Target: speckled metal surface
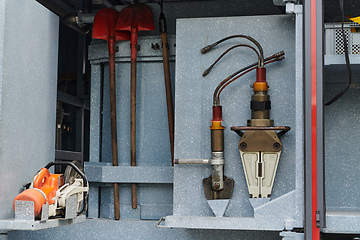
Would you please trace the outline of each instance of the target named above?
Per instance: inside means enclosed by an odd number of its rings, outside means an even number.
[[[359,229],[360,221],[360,212],[340,211],[327,211],[326,218],[326,228],[322,229],[322,232],[327,233],[343,233],[360,234],[360,227]]]
[[[46,230],[47,231],[36,231],[32,232],[26,231],[18,232],[20,231],[9,232],[9,239],[46,239],[61,240],[92,239],[168,239],[175,240],[192,239],[197,240],[220,239],[262,240],[266,239],[277,240],[283,239],[279,236],[279,232],[271,231],[239,231],[231,230],[223,231],[215,230],[169,229],[156,227],[157,221],[116,221],[100,219],[87,219],[86,223],[77,224],[76,227],[68,226]]]
[[[289,232],[284,231],[280,233],[280,237],[281,236],[283,240],[303,240],[304,238],[304,233],[290,232]]]
[[[173,183],[173,167],[142,166],[138,166],[134,167],[128,166],[119,166],[115,167],[111,166],[92,166],[86,165],[86,174],[89,176],[87,181],[91,182],[114,183],[112,182],[127,183]]]
[[[42,167],[54,159],[56,111],[57,69],[58,53],[58,18],[35,1],[23,1],[1,0],[0,5],[0,107],[1,114],[0,129],[0,174],[1,178],[0,191],[0,220],[14,218],[13,199],[23,188],[23,184],[31,181],[35,173]]]
[[[50,219],[46,221],[34,220],[16,220],[12,219],[6,220],[0,220],[0,229],[7,231],[18,231],[20,230],[24,232],[29,231],[34,231],[52,228],[60,227],[68,225],[77,224],[85,222],[86,218],[84,214],[74,219]]]
[[[33,220],[35,219],[34,212],[34,202],[30,201],[15,201],[15,219],[18,220]]]
[[[148,219],[158,219],[159,215],[155,209],[158,205],[158,212],[171,215],[171,208],[164,207],[172,204],[172,182],[173,170],[171,166],[170,144],[169,142],[165,90],[163,74],[162,57],[161,49],[154,49],[153,46],[161,46],[161,39],[155,35],[149,37],[139,37],[138,43],[140,47],[138,54],[137,77],[137,167],[130,167],[130,56],[130,49],[128,41],[117,42],[120,51],[116,53],[116,73],[118,137],[119,163],[118,167],[107,166],[111,164],[110,119],[108,65],[108,50],[106,41],[94,41],[89,49],[89,57],[92,65],[91,100],[91,116],[90,163],[85,165],[85,172],[89,178],[91,190],[97,197],[90,197],[89,206],[92,217],[114,218],[112,185],[101,184],[115,181],[120,183],[120,203],[121,219],[130,219],[139,220],[142,216]],[[134,210],[131,206],[130,183],[143,183],[138,185],[138,208]],[[170,56],[170,63],[172,78],[174,85],[174,70],[175,36],[169,36]],[[103,99],[101,99],[100,89],[103,83],[104,90]],[[102,116],[100,105],[103,101]],[[102,132],[100,132],[100,125],[102,121]],[[101,196],[100,204],[98,196]]]
[[[284,61],[267,66],[267,77],[270,86],[269,93],[272,103],[271,118],[275,120],[275,125],[288,126],[292,128],[282,139],[284,147],[277,172],[270,202],[259,207],[254,210],[250,205],[247,188],[237,146],[239,141],[238,135],[228,129],[232,126],[246,125],[246,120],[250,118],[250,111],[249,106],[252,90],[249,86],[249,81],[255,81],[254,72],[245,76],[223,91],[221,101],[225,130],[225,175],[234,178],[235,184],[233,195],[228,208],[223,219],[227,217],[238,218],[239,222],[238,229],[262,229],[267,227],[261,224],[256,226],[247,223],[247,219],[259,220],[265,216],[268,221],[268,229],[282,229],[302,226],[302,215],[299,211],[303,206],[301,193],[303,188],[302,183],[303,156],[300,152],[303,148],[302,136],[303,123],[296,120],[303,117],[302,111],[301,78],[295,78],[295,63],[301,60],[301,53],[297,52],[298,61],[295,55],[295,15],[265,16],[189,19],[179,19],[177,24],[176,81],[176,117],[175,158],[210,158],[210,132],[209,127],[211,118],[212,94],[217,84],[234,71],[257,60],[252,51],[245,49],[235,50],[219,62],[208,76],[202,77],[202,72],[224,51],[235,43],[248,43],[243,40],[231,40],[218,46],[204,56],[200,52],[201,48],[222,38],[234,34],[242,34],[251,36],[262,44],[266,57],[284,49],[286,56]],[[182,227],[180,223],[175,223],[177,217],[182,218],[189,216],[209,216],[209,222],[213,215],[205,199],[201,183],[202,179],[212,174],[210,166],[176,165],[174,173],[174,210],[171,224],[166,220],[166,226]],[[191,228],[207,228],[205,224],[192,220],[193,225],[184,223],[184,227]],[[280,206],[288,205],[287,211],[278,212]],[[301,29],[297,29],[299,36],[301,36]],[[299,88],[295,93],[295,86]]]
[[[324,108],[325,116],[325,178],[326,206],[328,211],[360,211],[360,193],[357,185],[359,174],[360,165],[358,164],[359,154],[357,143],[360,141],[359,131],[360,127],[359,117],[360,119],[360,107],[359,103],[360,99],[359,90],[359,74],[353,74],[353,83],[347,92],[339,99],[331,105]],[[348,82],[348,78],[344,65],[343,73],[340,72],[337,74],[325,72],[324,78],[325,78],[324,94],[326,102],[347,86]]]

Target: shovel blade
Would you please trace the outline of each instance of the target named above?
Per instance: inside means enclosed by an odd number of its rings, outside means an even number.
[[[113,9],[109,8],[103,8],[98,11],[94,18],[93,31],[92,38],[99,39],[107,40],[107,41],[111,38],[115,38],[115,41],[124,40],[130,40],[130,33],[126,31],[115,31],[115,27],[117,20],[119,16],[119,12]]]
[[[128,6],[121,10],[120,15],[119,15],[115,29],[118,31],[131,31],[132,28],[136,28],[138,32],[139,31],[149,31],[154,30],[154,25],[153,14],[151,8],[144,4],[140,3],[136,3]]]

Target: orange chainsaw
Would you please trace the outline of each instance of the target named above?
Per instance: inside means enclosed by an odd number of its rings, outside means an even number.
[[[43,209],[48,209],[48,213],[45,214],[50,217],[57,216],[64,216],[65,212],[67,198],[75,197],[77,204],[77,216],[79,216],[86,212],[87,208],[88,194],[88,182],[86,177],[77,165],[81,164],[77,162],[56,162],[52,162],[47,165],[36,173],[30,186],[30,187],[15,197],[13,204],[14,211],[16,211],[15,203],[18,201],[32,201],[34,204],[34,216],[36,217],[40,215]],[[48,169],[54,165],[67,165],[64,174],[50,174]],[[44,205],[48,205],[48,208],[43,208]],[[82,207],[80,212],[81,205]]]

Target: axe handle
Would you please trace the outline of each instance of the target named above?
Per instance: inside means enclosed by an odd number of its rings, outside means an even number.
[[[165,85],[166,95],[167,104],[168,122],[169,131],[170,143],[171,152],[172,166],[174,166],[174,117],[173,102],[172,95],[171,80],[170,76],[169,55],[169,51],[167,39],[167,34],[168,33],[165,32],[161,33],[162,47],[163,60],[164,72]]]

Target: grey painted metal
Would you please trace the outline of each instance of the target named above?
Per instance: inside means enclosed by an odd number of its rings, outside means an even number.
[[[0,90],[1,98],[0,145],[1,152],[0,163],[0,174],[2,183],[0,187],[0,220],[14,218],[14,213],[12,205],[15,197],[23,188],[23,184],[32,180],[35,173],[42,167],[54,159],[56,111],[57,69],[58,55],[58,18],[35,1],[23,1],[1,0],[0,5],[1,18],[0,27],[2,33],[0,37]]]
[[[225,231],[213,230],[194,230],[174,229],[156,228],[157,221],[115,221],[103,219],[87,219],[86,223],[79,224],[72,226],[67,226],[60,228],[49,229],[45,231],[14,231],[9,233],[9,239],[39,239],[48,238],[56,240],[65,240],[70,239],[74,240],[81,239],[168,239],[179,240],[186,239],[193,240],[222,239],[240,239],[263,240],[263,239],[278,240],[283,239],[279,236],[279,232],[274,231],[270,232],[262,231],[263,232],[247,231],[235,231],[229,230]]]
[[[326,227],[322,231],[328,233],[359,233],[359,220],[360,204],[358,200],[360,197],[356,184],[358,177],[358,148],[356,143],[360,140],[358,129],[360,129],[359,118],[360,105],[358,104],[360,100],[359,89],[359,74],[353,74],[354,81],[347,93],[331,105],[325,107],[325,169],[326,177],[325,181],[326,191]],[[325,83],[324,89],[325,101],[337,94],[339,90],[345,88],[348,83],[348,76],[344,73],[335,74],[326,70],[324,75]]]
[[[305,234],[305,239],[312,239],[312,222],[313,218],[312,209],[312,173],[311,169],[312,157],[311,141],[312,137],[311,132],[311,70],[311,47],[305,47],[306,46],[311,46],[311,9],[309,1],[304,1],[304,35],[303,37],[304,41],[304,89],[305,129],[305,166],[304,172],[305,174],[305,184],[304,188],[305,196],[305,206],[304,204],[305,212],[304,222]]]
[[[280,198],[275,199],[263,205],[254,208],[254,215],[246,217],[233,217],[234,213],[229,211],[231,204],[234,204],[234,200],[230,200],[230,205],[223,218],[217,218],[213,216],[209,206],[205,206],[209,209],[205,216],[197,215],[189,215],[181,214],[167,216],[165,220],[165,226],[169,228],[179,228],[202,229],[210,229],[257,230],[267,230],[272,231],[291,230],[295,228],[301,227],[302,221],[294,218],[295,189],[294,191],[287,193]],[[244,204],[236,207],[244,208],[248,206]]]
[[[3,66],[4,58],[4,51],[5,47],[4,43],[5,37],[5,0],[0,0],[0,95],[1,97],[2,96],[2,92],[4,77],[4,70]],[[2,98],[0,97],[0,122],[2,119]]]
[[[8,239],[8,234],[6,233],[0,233],[0,240],[8,240],[9,238]]]
[[[295,37],[295,16],[281,16],[264,16],[188,19],[179,19],[177,27],[176,80],[175,158],[209,158],[211,153],[209,122],[211,120],[212,94],[217,84],[231,73],[255,61],[253,54],[250,50],[242,49],[229,55],[217,64],[209,75],[204,78],[200,75],[220,54],[235,43],[247,41],[232,40],[216,47],[210,52],[204,55],[199,52],[201,48],[222,38],[234,34],[242,34],[252,36],[262,44],[266,56],[284,50],[286,54],[286,61],[267,66],[267,72],[270,88],[269,93],[272,100],[272,117],[275,121],[275,125],[289,125],[293,129],[282,138],[284,147],[274,185],[272,197],[270,202],[253,209],[249,202],[245,179],[241,164],[238,148],[239,137],[229,130],[230,126],[239,125],[246,125],[246,120],[250,118],[249,102],[252,91],[247,82],[255,80],[254,73],[240,79],[222,93],[223,116],[225,129],[225,175],[235,179],[234,193],[224,217],[219,220],[214,220],[212,211],[206,202],[202,187],[202,179],[211,175],[211,167],[204,165],[174,165],[174,207],[172,216],[166,216],[165,227],[205,228],[262,229],[290,229],[303,226],[302,210],[303,204],[303,155],[299,154],[303,149],[303,137],[301,120],[297,121],[303,117],[301,87],[295,94],[295,87],[303,84],[296,85],[295,70],[296,56],[301,62],[301,52],[295,53],[295,38],[301,38],[302,35]],[[279,207],[287,206],[283,212]]]
[[[34,202],[30,201],[15,201],[15,220],[33,220],[35,219],[34,212]]]
[[[296,55],[295,64],[295,76],[296,80],[295,87],[295,92],[296,98],[298,102],[304,102],[304,95],[303,91],[304,87],[303,76],[303,63],[304,65],[303,56],[303,5],[300,4],[298,5],[291,3],[286,3],[287,14],[295,14],[296,19],[295,24],[295,35],[296,33],[295,46]],[[296,184],[300,190],[296,192],[296,199],[298,199],[299,203],[296,207],[296,213],[300,218],[304,218],[304,185],[304,170],[300,168],[296,168],[296,175],[299,176],[296,181]],[[304,151],[303,147],[304,141],[304,129],[300,128],[296,128],[297,136],[296,140],[298,144],[302,147],[297,147],[295,152],[298,157],[298,161],[299,166],[304,164]],[[297,117],[296,120],[296,126],[304,126],[304,117]],[[299,116],[303,115],[305,109],[298,109]]]
[[[289,232],[284,231],[280,233],[280,237],[281,236],[283,240],[303,240],[304,238],[304,233],[290,232]]]
[[[130,184],[119,184],[120,188],[120,202],[121,220],[131,219],[134,220],[138,220],[143,216],[148,216],[145,218],[150,218],[152,215],[152,220],[158,220],[158,214],[155,214],[155,206],[157,206],[159,213],[164,211],[164,205],[171,205],[173,201],[172,190],[172,184],[138,184],[138,209],[132,209],[131,204],[131,189]],[[100,218],[113,218],[114,214],[113,212],[114,208],[112,204],[113,204],[113,189],[110,184],[101,184],[99,188],[99,195],[101,196],[101,200],[97,203],[95,198],[93,201],[93,205],[88,204],[92,209],[93,212],[98,211]],[[99,184],[94,185],[99,187]],[[150,209],[149,205],[152,205]]]
[[[47,221],[49,218],[49,206],[48,204],[44,204],[42,205],[41,218],[41,222]]]
[[[99,218],[99,190],[100,192],[98,185],[97,187],[91,186],[89,188],[89,196],[88,205],[92,207],[88,208],[87,215],[90,218]]]
[[[227,209],[230,199],[219,199],[217,200],[207,200],[208,203],[213,212],[216,217],[223,217],[225,212]]]
[[[165,216],[172,214],[172,204],[143,204],[141,205],[140,218],[142,220],[150,220],[159,219]]]
[[[296,185],[299,190],[295,193],[295,197],[299,203],[295,207],[296,214],[300,219],[304,219],[304,161],[305,157],[304,148],[304,108],[297,108],[296,126],[303,126],[296,129],[296,148],[295,153],[297,157],[297,162],[298,166],[303,166],[302,168],[297,166],[296,170]],[[297,101],[302,103],[304,106],[304,51],[303,38],[304,34],[303,30],[303,5],[294,5],[294,13],[296,18],[295,25],[295,32],[296,36],[295,43],[295,57],[296,55],[295,64],[295,76],[296,80],[295,85],[295,94]]]
[[[358,218],[360,207],[357,200],[359,196],[356,187],[352,183],[357,182],[357,164],[353,165],[357,160],[358,153],[356,146],[352,144],[357,141],[358,117],[357,111],[359,110],[358,99],[359,101],[358,86],[359,69],[358,61],[358,57],[350,56],[351,67],[353,71],[353,80],[354,82],[346,94],[333,104],[325,107],[325,170],[326,176],[325,180],[326,192],[326,227],[321,230],[327,233],[359,233],[358,226],[359,222]],[[325,63],[326,67],[324,76],[325,84],[324,88],[325,100],[329,100],[338,93],[339,89],[345,88],[348,83],[348,76],[346,71],[344,55],[335,55],[327,54],[325,57]]]
[[[327,211],[326,214],[326,228],[322,228],[322,232],[327,233],[339,233],[356,234],[360,234],[360,228],[359,230],[360,221],[360,212],[358,211]]]
[[[88,177],[88,182],[94,182],[111,183],[115,182],[122,183],[173,183],[173,167],[167,167],[145,166],[138,166],[134,167],[128,166],[119,166],[115,167],[111,166],[98,166],[91,164],[86,163],[85,168],[85,172]]]
[[[74,195],[70,197],[65,200],[66,202],[65,215],[65,219],[75,219],[77,215],[77,194]]]
[[[92,216],[99,216],[105,218],[113,218],[112,188],[106,184],[115,181],[120,182],[120,197],[121,219],[131,219],[138,220],[142,217],[156,219],[160,215],[155,213],[154,207],[158,204],[158,212],[166,213],[163,205],[171,205],[173,199],[172,194],[173,170],[171,163],[170,145],[168,139],[166,102],[161,49],[152,48],[152,44],[161,46],[161,41],[159,37],[151,37],[140,37],[138,41],[140,48],[138,52],[138,91],[137,118],[139,119],[137,128],[138,138],[137,167],[130,167],[130,145],[129,141],[130,127],[130,106],[129,102],[130,96],[129,82],[130,78],[130,50],[128,41],[118,42],[119,50],[116,54],[116,69],[118,138],[119,160],[119,167],[105,166],[111,162],[110,121],[108,66],[108,54],[107,43],[103,41],[94,41],[89,49],[89,56],[92,65],[91,98],[91,116],[90,163],[85,165],[85,173],[90,176],[90,186],[94,187],[93,192],[97,192],[99,197],[91,198],[89,206],[92,210]],[[131,209],[130,183],[145,183],[138,185],[138,197],[139,205],[137,210]],[[170,36],[171,75],[174,76],[175,36]],[[102,97],[101,91],[102,87],[104,93]]]
[[[25,231],[29,230],[32,231],[58,227],[85,222],[86,219],[85,214],[74,219],[50,219],[44,222],[45,221],[35,220],[16,220],[12,219],[6,220],[0,220],[0,229],[2,230],[11,231],[18,230]]]

